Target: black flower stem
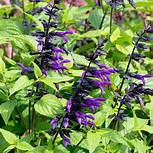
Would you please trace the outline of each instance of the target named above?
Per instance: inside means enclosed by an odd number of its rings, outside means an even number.
[[[64,117],[68,114],[66,113],[63,118],[59,128],[57,132],[56,131],[56,135],[55,135],[53,140],[52,143],[54,145],[56,139],[59,133],[62,128],[64,120]]]
[[[82,137],[82,138],[74,147],[71,152],[72,153],[75,151],[75,150],[81,143],[86,137],[87,133]]]
[[[35,102],[32,106],[32,118],[31,123],[32,121],[31,129],[32,127],[32,131],[33,133],[35,129],[34,125],[35,121],[35,111],[34,106]]]
[[[28,108],[29,106],[28,111],[29,117],[28,115],[29,118],[28,119],[29,123],[29,127],[28,131],[30,135],[31,131],[31,101],[29,101],[29,105]]]
[[[99,42],[95,52],[92,56],[90,61],[85,71],[84,77],[82,78],[81,79],[80,83],[78,85],[75,93],[73,97],[76,97],[79,91],[84,79],[85,79],[87,72],[90,67],[93,60],[93,58],[95,55],[100,46],[99,47]],[[57,131],[55,136],[52,142],[53,146],[54,144],[56,139],[63,125],[64,119],[64,117],[68,114],[66,113],[63,117],[63,118],[58,131]],[[106,14],[104,14],[104,16],[102,18],[101,23],[99,27],[99,29],[101,29],[103,24],[103,22],[105,18]],[[79,145],[83,140],[78,144]],[[76,146],[77,148],[77,145]]]
[[[111,37],[112,31],[112,27],[113,15],[113,7],[111,7],[110,18],[110,33],[109,33]]]
[[[127,73],[128,73],[129,69],[132,59],[133,55],[135,51],[136,47],[144,34],[145,34],[145,30],[143,30],[143,31],[134,45],[132,52],[130,55],[130,56],[126,69],[121,83],[118,93],[121,94],[121,91],[123,87]],[[116,107],[118,99],[118,97],[115,101],[115,103],[114,107]],[[119,105],[119,107],[120,107],[120,106]]]
[[[107,12],[105,11],[103,11],[102,19],[100,24],[99,29],[101,29],[103,25],[105,17],[106,17]]]
[[[136,47],[144,34],[145,34],[146,30],[144,29],[143,31],[136,42],[134,45],[134,47],[130,56],[130,57],[126,70],[123,78],[119,89],[119,94],[121,94],[121,91],[124,84],[126,76],[125,78],[126,74],[127,75],[129,68],[130,64],[132,60],[133,55],[136,48]],[[117,114],[115,118],[114,120],[113,118],[113,124],[114,122],[113,127],[114,128],[117,130],[118,130],[118,122],[117,117],[119,116],[121,108],[122,108],[123,104],[121,101],[120,103]],[[118,98],[117,98],[115,102],[114,108],[115,108],[117,104]],[[123,98],[123,101],[126,97],[126,94]]]
[[[78,86],[74,95],[74,97],[76,97],[82,84],[84,79],[85,79],[87,72],[90,67],[92,62],[93,62],[93,58],[97,52],[100,46],[100,45],[99,41],[95,52],[92,56],[90,61],[85,71],[85,73],[83,77],[78,85]],[[106,11],[102,16],[101,22],[99,26],[99,29],[101,29],[103,25],[104,20],[106,16]],[[101,38],[100,36],[99,40]]]
[[[49,17],[47,26],[45,34],[45,47],[46,45],[48,40],[48,36],[50,27],[51,15]],[[55,5],[54,3],[51,10],[52,11]]]

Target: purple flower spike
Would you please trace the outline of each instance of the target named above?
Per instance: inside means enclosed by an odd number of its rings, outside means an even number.
[[[71,99],[67,101],[67,105],[66,106],[67,112],[69,112],[70,114],[72,105],[72,100]]]
[[[86,119],[87,118],[94,120],[96,119],[91,115],[86,115]]]
[[[106,100],[104,99],[106,98],[87,98],[85,102],[84,107],[88,107],[93,111],[96,109],[94,108],[99,108],[101,106],[101,102]]]
[[[76,119],[80,125],[83,124],[85,126],[91,125],[94,126],[96,125],[94,123],[87,120],[88,118],[94,120],[94,117],[91,115],[87,115],[81,112],[75,112]]]
[[[67,137],[62,133],[60,133],[61,138],[62,136],[64,147],[68,147],[66,146],[71,144],[71,143],[69,138]]]
[[[145,86],[145,78],[149,78],[153,77],[152,75],[148,74],[144,75],[136,74],[132,76],[137,79],[142,81]]]
[[[63,123],[64,128],[67,128],[69,124],[69,118],[65,117]]]
[[[74,33],[70,31],[67,31],[63,32],[57,32],[54,34],[60,37],[63,37],[66,44],[68,42],[68,38],[65,36],[68,34],[72,34]]]
[[[52,51],[56,53],[64,53],[64,50],[63,49],[53,48]]]
[[[62,64],[69,63],[71,61],[67,59],[66,59],[61,62],[59,63]]]
[[[33,68],[31,67],[27,67],[20,63],[17,63],[17,64],[22,70],[21,74],[25,74],[33,70]]]
[[[58,123],[59,119],[60,118],[55,117],[57,118],[51,120],[50,124],[51,124],[53,129],[55,129]]]

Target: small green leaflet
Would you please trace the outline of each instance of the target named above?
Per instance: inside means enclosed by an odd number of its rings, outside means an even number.
[[[116,29],[112,34],[110,37],[110,39],[112,43],[117,40],[120,36],[120,30],[121,29],[117,28]]]
[[[33,80],[29,80],[28,77],[23,75],[23,76],[20,77],[15,83],[11,89],[10,87],[10,96],[16,92],[25,88],[29,86],[33,83]]]
[[[57,114],[64,113],[64,110],[62,109],[63,107],[63,102],[61,101],[65,99],[59,99],[55,96],[51,94],[47,94],[43,96],[35,105],[35,107],[34,107],[37,112],[45,116],[52,117],[56,116]]]
[[[0,128],[0,131],[6,141],[10,144],[12,144],[12,145],[17,143],[18,139],[19,138],[15,137],[17,136],[12,133],[6,130]]]
[[[6,125],[7,125],[9,119],[17,103],[13,101],[11,102],[12,101],[8,101],[6,102],[1,104],[0,107],[0,113]]]
[[[34,70],[35,77],[38,79],[39,78],[42,76],[42,72],[38,65],[33,62]]]
[[[44,30],[42,23],[36,18],[30,14],[29,14],[25,12],[19,7],[16,5],[15,4],[16,9],[17,9],[23,13],[30,19],[35,22],[38,26],[38,30],[39,28],[41,31],[45,31]]]

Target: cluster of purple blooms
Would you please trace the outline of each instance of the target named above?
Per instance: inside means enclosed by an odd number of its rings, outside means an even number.
[[[142,109],[144,106],[144,102],[141,97],[143,95],[141,94],[149,95],[153,95],[153,90],[148,88],[145,88],[143,84],[132,83],[128,89],[126,89],[126,94],[122,97],[124,98],[119,99],[120,103],[120,106],[124,105],[128,108],[131,107],[131,104],[133,100],[136,100],[140,105]],[[124,113],[124,109],[121,108],[123,107],[119,107],[118,113],[115,117],[116,120],[124,120],[124,117],[128,116]]]
[[[90,64],[83,73],[82,76],[76,84],[74,84],[74,94],[70,96],[65,109],[65,116],[59,115],[52,119],[50,123],[52,127],[51,131],[53,136],[60,135],[63,140],[63,143],[65,147],[70,144],[70,129],[76,128],[82,126],[87,128],[89,126],[95,126],[94,121],[94,116],[92,115],[101,105],[101,103],[105,101],[105,98],[101,97],[94,98],[90,96],[90,92],[96,89],[100,89],[101,95],[105,94],[105,88],[111,86],[110,75],[116,72],[115,68],[110,68],[103,64],[100,64],[96,58],[102,54],[100,52],[96,51],[90,59],[90,63],[92,62],[97,65],[93,68]],[[62,32],[56,31],[58,22],[57,17],[58,19],[58,13],[60,9],[56,7],[56,3],[60,2],[57,0],[54,5],[50,3],[45,7],[43,9],[39,9],[38,12],[44,11],[47,16],[49,16],[48,21],[43,20],[42,23],[44,28],[44,32],[42,31],[38,31],[33,35],[37,36],[38,43],[37,48],[38,52],[30,54],[39,56],[35,59],[35,63],[41,68],[43,74],[47,76],[47,71],[54,70],[61,73],[68,68],[63,64],[70,62],[69,60],[63,58],[62,54],[67,53],[67,51],[64,46],[68,41],[67,35],[73,33],[70,31],[66,31]],[[144,75],[129,73],[128,76],[129,76],[142,81],[143,84],[139,84],[133,83],[127,91],[123,98],[120,99],[120,103],[129,106],[133,99],[137,99],[141,106],[143,106],[143,102],[140,96],[142,94],[148,94],[153,95],[153,90],[144,88],[145,82],[145,78],[151,77],[151,75]],[[20,63],[16,63],[22,70],[22,75],[33,71],[33,67],[27,67]],[[123,0],[116,0],[114,1],[106,0],[113,8],[117,5],[124,2]],[[60,38],[64,39],[62,44],[57,44],[55,40]],[[117,118],[122,117],[121,115],[123,112],[120,108]],[[131,58],[140,58],[140,54],[132,54],[136,55]],[[134,6],[133,0],[129,0],[130,4]],[[55,29],[50,32],[50,28]],[[142,47],[139,43],[139,48]]]
[[[70,97],[70,98],[67,102],[66,109],[66,113],[64,117],[63,118],[58,116],[55,118],[51,120],[52,130],[57,131],[52,133],[54,133],[54,135],[58,130],[58,125],[61,124],[61,129],[59,133],[62,138],[63,138],[63,141],[65,148],[69,143],[70,145],[69,132],[66,128],[71,127],[71,128],[77,125],[78,127],[82,126],[87,128],[89,126],[95,126],[94,120],[94,116],[91,114],[93,113],[102,105],[100,104],[106,100],[102,97],[94,98],[89,95],[90,91],[94,90],[95,89],[99,89],[101,90],[101,94],[105,94],[104,88],[110,86],[111,86],[110,77],[111,74],[116,72],[116,70],[108,67],[103,64],[98,63],[98,67],[90,67],[85,70],[85,72],[83,72],[82,77],[74,87],[74,95]]]
[[[142,108],[144,107],[144,103],[141,97],[143,95],[141,94],[149,95],[153,95],[153,90],[145,87],[145,81],[148,77],[149,78],[153,77],[153,75],[149,74],[141,74],[133,73],[128,71],[125,75],[124,77],[129,80],[131,80],[130,87],[128,88],[126,88],[125,93],[122,98],[119,94],[118,97],[119,102],[120,100],[120,106],[119,106],[117,115],[115,115],[115,119],[117,120],[121,120],[124,119],[125,113],[124,115],[124,111],[122,108],[122,107],[124,104],[127,108],[131,106],[131,102],[134,100],[135,100],[139,103]],[[136,47],[138,51],[138,53],[133,53],[131,56],[130,54],[131,58],[132,59],[138,62],[142,61],[141,59],[146,57],[141,53],[139,53],[139,52],[143,50],[143,51],[148,48],[148,47],[144,45],[144,42],[153,40],[151,39],[153,38],[149,36],[148,33],[153,33],[153,26],[149,26],[148,28],[143,30],[141,33],[141,35],[137,34],[140,37],[134,37],[134,42],[133,42],[135,49]],[[133,78],[139,80],[140,82],[135,83],[133,82]]]
[[[39,66],[42,71],[43,75],[47,75],[47,71],[52,70],[59,71],[57,72],[61,73],[65,70],[67,70],[67,67],[63,65],[71,61],[68,60],[63,58],[62,54],[67,53],[67,52],[64,46],[68,41],[67,35],[70,34],[74,33],[70,31],[60,31],[62,32],[56,31],[56,30],[58,22],[58,17],[59,7],[58,9],[54,3],[54,5],[50,3],[42,9],[41,7],[41,11],[39,8],[38,14],[39,13],[42,11],[44,11],[47,16],[49,16],[49,17],[48,21],[43,20],[42,23],[44,28],[44,32],[42,31],[37,31],[36,33],[32,34],[37,37],[38,44],[37,47],[38,52],[34,53],[31,53],[31,55],[36,55],[39,57],[35,59],[35,63]],[[27,67],[20,63],[17,63],[17,64],[22,70],[22,74],[28,73],[28,72],[32,71],[33,68],[31,67]],[[61,38],[63,39],[63,43],[61,44],[60,45],[55,43],[55,40]],[[54,28],[54,30],[50,31],[50,28]]]

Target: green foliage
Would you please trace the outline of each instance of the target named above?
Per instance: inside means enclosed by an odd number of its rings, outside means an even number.
[[[56,96],[49,94],[45,95],[40,99],[40,101],[35,104],[35,110],[39,113],[46,116],[54,118],[52,117],[54,117],[58,114],[64,113],[64,111],[62,110],[64,99],[59,100]]]
[[[69,69],[62,74],[56,71],[48,70],[46,76],[42,73],[40,64],[38,58],[44,56],[42,52],[37,53],[37,38],[32,34],[39,30],[46,31],[41,21],[48,19],[44,12],[37,14],[32,14],[33,7],[45,7],[49,0],[34,4],[27,0],[24,3],[24,9],[16,4],[10,6],[0,5],[0,153],[7,153],[11,152],[18,153],[125,153],[152,153],[153,133],[153,96],[141,95],[145,106],[141,108],[135,99],[129,108],[123,107],[127,116],[122,120],[117,121],[115,125],[112,116],[118,112],[119,104],[114,109],[114,100],[122,82],[122,78],[126,69],[129,60],[129,56],[134,48],[133,39],[137,32],[143,29],[145,23],[150,24],[153,20],[153,4],[152,0],[135,0],[136,9],[132,8],[130,4],[128,4],[128,0],[125,1],[125,7],[120,6],[113,10],[112,25],[110,28],[110,13],[111,6],[102,0],[102,7],[95,4],[94,0],[86,0],[86,6],[77,7],[73,4],[65,6],[63,1],[58,5],[62,8],[59,12],[59,22],[56,31],[61,31],[72,30],[76,32],[72,35],[68,35],[69,42],[65,45],[67,52],[63,55],[65,59],[70,59],[69,63],[63,64]],[[98,88],[89,93],[91,97],[103,97],[107,100],[102,103],[101,107],[92,114],[94,118],[95,127],[90,126],[84,127],[72,122],[68,123],[73,125],[73,129],[67,128],[70,132],[70,136],[71,146],[64,148],[60,134],[60,124],[58,125],[58,129],[53,130],[50,124],[50,120],[56,117],[57,115],[62,116],[58,123],[63,123],[62,119],[66,115],[66,104],[71,95],[75,94],[76,90],[76,84],[82,76],[84,70],[88,68],[90,61],[89,62],[90,54],[98,48],[103,50],[103,55],[96,59],[105,65],[124,71],[120,74],[116,73],[110,76],[112,87],[105,88],[105,94],[101,96],[101,92]],[[135,53],[140,53],[146,56],[139,64],[137,61],[132,60],[129,68],[130,72],[144,74],[153,74],[153,40],[149,42],[142,42],[150,47],[147,50],[135,49]],[[32,72],[21,75],[21,69],[16,64],[18,61],[28,67],[32,67]],[[153,90],[153,78],[146,78],[144,87]],[[131,79],[125,79],[121,93],[122,96],[133,80]],[[14,55],[12,59],[7,57],[6,49],[8,44],[12,46]],[[60,47],[61,39],[57,39],[50,41],[50,45],[56,41],[59,43],[56,47]],[[58,134],[53,146],[52,142],[55,137],[51,135],[55,132]],[[104,41],[103,46],[96,46],[100,43],[99,38]],[[105,17],[101,29],[99,29],[102,17]],[[117,16],[120,12],[124,13],[122,17]],[[42,90],[38,90],[37,85],[41,86]],[[96,67],[95,62],[89,66]],[[22,24],[25,18],[26,24]],[[55,31],[53,27],[49,30]],[[67,131],[62,127],[63,131]],[[105,11],[106,16],[103,16]],[[88,77],[89,81],[92,78]],[[136,82],[143,82],[134,80]],[[147,34],[149,37],[151,34]],[[88,112],[87,108],[85,111]]]

